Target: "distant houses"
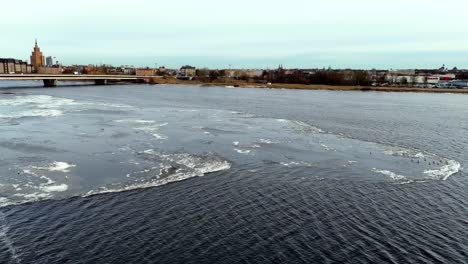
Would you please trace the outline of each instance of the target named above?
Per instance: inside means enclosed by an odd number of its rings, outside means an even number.
[[[196,76],[196,67],[191,66],[187,65],[183,66],[182,66],[179,71],[177,77],[179,79],[191,79]]]
[[[223,70],[223,76],[229,78],[239,79],[254,78],[258,78],[263,76],[264,72],[264,70],[250,69],[225,69],[227,70]]]
[[[137,74],[136,73],[136,68],[132,66],[121,66],[119,67],[106,67],[106,74],[113,75],[139,75]],[[87,72],[91,72],[92,70],[89,69],[93,66],[86,66],[86,68],[88,68]]]
[[[40,74],[47,74],[56,75],[61,74],[63,73],[63,69],[60,66],[56,65],[57,66],[47,67],[38,67],[37,69],[37,73]]]
[[[136,69],[135,71],[135,75],[140,76],[154,76],[156,75],[156,71],[157,70],[148,68],[145,68],[141,69]]]
[[[314,85],[365,86],[390,86],[428,88],[468,87],[468,70],[461,70],[456,67],[449,69],[444,66],[434,69],[412,70],[388,70],[340,69],[332,69],[331,67],[319,69],[315,68],[305,69],[286,69],[281,65],[273,69],[219,69],[197,68],[187,64],[178,69],[168,69],[163,66],[157,68],[129,66],[129,65],[116,66],[102,64],[98,65],[72,65],[62,68],[57,61],[54,65],[54,56],[45,57],[40,49],[36,40],[31,56],[31,64],[21,60],[10,58],[0,58],[0,74],[28,74],[32,73],[47,74],[78,74],[101,75],[133,75],[149,77],[159,76],[165,79],[172,78],[183,80],[193,80],[198,82],[217,83],[235,83],[239,82],[268,84],[269,83],[276,83]]]

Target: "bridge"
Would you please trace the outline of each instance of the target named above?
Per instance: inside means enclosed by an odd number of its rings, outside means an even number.
[[[118,82],[118,81],[141,82],[145,82],[152,79],[158,78],[162,78],[162,76],[147,76],[125,75],[83,75],[61,74],[57,75],[45,74],[0,74],[0,80],[19,80],[23,81],[30,80],[42,80],[44,84],[44,87],[56,87],[59,80],[60,81],[94,81],[96,85],[106,85],[109,81],[113,81]]]

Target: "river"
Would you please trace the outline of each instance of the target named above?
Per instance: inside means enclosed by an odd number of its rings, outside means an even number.
[[[161,85],[82,86],[77,84],[45,89],[40,82],[0,82],[0,263],[355,263],[467,263],[468,256],[468,181],[463,168],[468,162],[468,107],[466,95],[451,94],[324,91]]]

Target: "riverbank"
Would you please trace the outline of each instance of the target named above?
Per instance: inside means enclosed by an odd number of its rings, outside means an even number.
[[[186,80],[179,80],[172,78],[165,79],[158,79],[157,84],[173,84],[190,85],[213,86],[223,86],[245,88],[259,88],[282,89],[318,90],[327,90],[350,91],[369,91],[392,92],[411,92],[434,93],[468,93],[468,89],[452,89],[430,88],[401,87],[388,87],[366,86],[343,86],[321,85],[290,84],[278,83],[268,84],[252,83],[234,80],[227,82],[213,82],[209,83],[205,82]]]

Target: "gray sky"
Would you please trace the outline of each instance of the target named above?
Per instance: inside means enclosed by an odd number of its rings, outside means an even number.
[[[383,68],[435,68],[445,64],[450,67],[468,68],[468,0],[394,0],[390,1],[372,0],[291,0],[287,1],[271,0],[238,0],[234,1],[202,0],[155,1],[145,0],[117,1],[97,0],[66,1],[62,0],[21,0],[2,2],[0,56],[28,59],[36,36],[45,55],[52,55],[65,64],[124,64],[177,67],[183,64],[191,64],[198,67],[269,68],[282,64],[286,67]]]

